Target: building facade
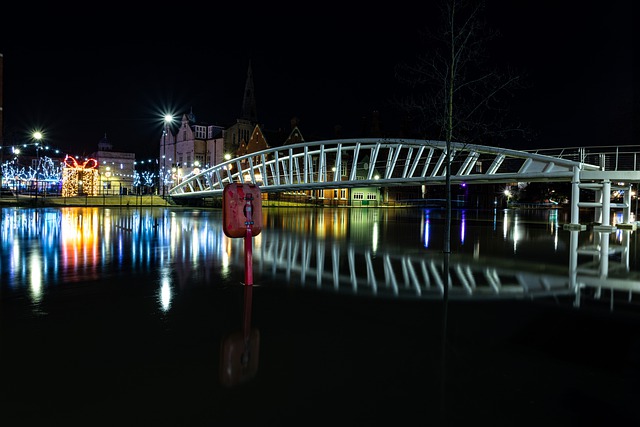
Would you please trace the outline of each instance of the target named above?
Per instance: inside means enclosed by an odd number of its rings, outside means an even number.
[[[222,162],[224,158],[224,129],[219,126],[197,122],[194,113],[182,115],[180,126],[174,136],[169,126],[165,126],[160,142],[160,158],[158,171],[159,179],[159,194],[165,197],[171,187],[180,183],[184,178],[200,172],[201,170]]]
[[[98,142],[98,150],[90,155],[91,158],[95,159],[98,165],[99,181],[99,193],[104,195],[123,194],[134,193],[135,173],[135,153],[113,150],[113,146],[108,140],[106,135]]]

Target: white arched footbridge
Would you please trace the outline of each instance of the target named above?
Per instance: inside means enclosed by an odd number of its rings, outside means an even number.
[[[264,193],[303,190],[375,186],[432,185],[444,184],[446,179],[446,145],[445,141],[409,139],[370,139],[345,139],[308,142],[272,148],[232,159],[209,168],[187,178],[170,189],[169,194],[174,199],[221,197],[226,184],[233,182],[256,183]],[[622,157],[614,146],[615,158],[601,153],[590,153],[584,148],[560,150],[550,150],[546,153],[530,151],[523,151],[473,144],[451,143],[451,183],[476,184],[543,181],[558,182],[572,182],[572,224],[578,226],[578,207],[592,207],[601,213],[601,222],[605,227],[609,225],[610,197],[601,197],[612,193],[612,183],[627,186],[640,181],[639,159],[640,147],[626,151]],[[580,189],[590,189],[596,192],[595,202],[579,202]],[[631,187],[625,194],[625,223],[629,220]]]

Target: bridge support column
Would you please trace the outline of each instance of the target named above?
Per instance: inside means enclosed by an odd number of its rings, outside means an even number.
[[[603,182],[601,192],[600,190],[601,198],[600,216],[601,218],[600,225],[594,226],[594,231],[605,232],[612,232],[616,230],[616,227],[611,225],[610,221],[611,207],[611,181],[606,178]]]
[[[595,201],[597,205],[594,209],[594,218],[593,220],[595,224],[604,224],[603,211],[604,195],[605,193],[601,185],[600,188],[595,190]]]
[[[570,258],[569,267],[569,283],[570,289],[575,292],[576,299],[574,302],[574,306],[578,307],[580,302],[580,288],[577,281],[577,277],[578,245],[578,230],[571,230],[570,233],[570,247],[569,254]]]
[[[637,217],[634,223],[631,220],[631,205],[632,201],[631,198],[631,194],[632,188],[630,183],[627,188],[624,189],[623,208],[623,223],[617,224],[617,228],[627,230],[637,230]]]
[[[608,275],[609,267],[609,234],[605,232],[600,232],[600,253],[599,276],[602,279],[606,279]]]
[[[579,168],[574,166],[573,171],[572,185],[571,204],[571,224],[563,224],[563,229],[568,230],[575,230],[579,231],[586,230],[586,225],[579,224],[579,209],[580,187]]]

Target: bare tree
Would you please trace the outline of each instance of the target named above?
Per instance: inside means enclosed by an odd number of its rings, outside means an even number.
[[[506,125],[507,109],[506,101],[512,96],[512,90],[520,86],[520,77],[510,71],[498,72],[497,68],[488,66],[487,42],[498,36],[498,32],[489,30],[483,18],[484,2],[469,0],[440,0],[440,20],[435,31],[428,29],[421,35],[427,43],[428,49],[412,64],[399,64],[396,68],[396,78],[410,87],[410,94],[393,102],[411,116],[423,138],[445,140],[446,220],[443,252],[450,253],[451,205],[451,165],[453,158],[451,150],[451,142],[469,143],[504,136],[514,131],[523,132],[519,127]]]
[[[519,86],[520,77],[509,73],[500,73],[493,67],[487,67],[487,42],[499,34],[488,30],[482,16],[484,5],[483,1],[463,0],[440,0],[441,20],[436,32],[428,31],[423,35],[427,40],[429,48],[425,54],[418,56],[416,63],[411,65],[401,64],[396,69],[398,79],[410,86],[410,95],[394,103],[416,120],[423,138],[445,140],[446,217],[443,247],[443,272],[450,279],[449,262],[451,250],[451,184],[452,142],[468,143],[491,138],[493,143],[497,137],[518,129],[505,125],[506,111],[505,102],[511,95],[511,90]],[[444,418],[446,404],[445,400],[447,312],[448,290],[450,283],[448,279],[444,286],[443,307],[441,371],[442,379],[442,413]]]

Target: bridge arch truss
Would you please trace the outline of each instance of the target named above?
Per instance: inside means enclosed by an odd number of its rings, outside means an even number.
[[[417,139],[343,139],[308,142],[276,147],[234,158],[187,177],[169,190],[169,195],[176,199],[222,197],[225,185],[235,182],[257,184],[263,193],[362,187],[386,187],[408,185],[443,185],[446,181],[447,145],[445,141]],[[593,207],[596,211],[596,221],[610,228],[608,212],[611,207],[610,198],[618,183],[622,182],[626,195],[622,206],[626,223],[630,219],[631,184],[640,182],[640,163],[638,146],[621,156],[617,147],[614,155],[587,153],[586,148],[551,150],[542,155],[540,151],[525,151],[481,145],[452,142],[450,146],[450,183],[485,184],[544,181],[572,183],[571,220],[574,227],[583,228],[578,222],[579,207]],[[579,201],[581,189],[594,190],[596,201]]]
[[[445,184],[446,146],[445,141],[405,139],[345,139],[312,142],[272,148],[232,159],[209,168],[187,178],[170,189],[170,196],[177,198],[221,196],[225,185],[232,182],[252,183],[260,186],[263,193],[312,189],[347,188],[353,187]],[[600,166],[555,156],[488,146],[457,143],[451,143],[451,183],[489,183],[527,181],[572,181],[576,167],[580,171],[600,171]]]

